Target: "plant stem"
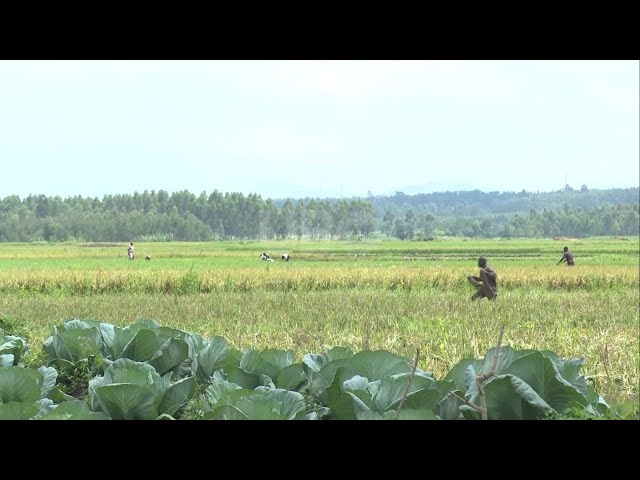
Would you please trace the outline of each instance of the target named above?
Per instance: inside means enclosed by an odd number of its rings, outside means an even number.
[[[417,349],[412,371],[404,391],[398,408],[396,412],[395,419],[398,420],[400,412],[403,407],[406,400],[407,394],[414,377],[418,362],[420,353],[420,349]]]

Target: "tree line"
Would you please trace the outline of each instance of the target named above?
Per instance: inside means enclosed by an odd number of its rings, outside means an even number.
[[[429,239],[436,236],[505,237],[524,237],[624,235],[638,235],[640,226],[638,188],[601,190],[589,190],[584,186],[579,190],[568,189],[545,193],[482,192],[478,191],[408,195],[398,192],[394,196],[341,199],[264,199],[258,194],[203,192],[198,196],[185,190],[172,193],[162,190],[130,194],[105,195],[102,199],[78,196],[63,198],[59,196],[30,195],[22,199],[15,195],[0,199],[0,242],[63,241],[190,241],[304,238],[321,239],[369,238],[376,235],[407,239]]]

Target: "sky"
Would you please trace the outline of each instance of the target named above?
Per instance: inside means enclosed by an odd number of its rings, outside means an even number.
[[[258,193],[264,198],[339,197],[426,193],[451,190],[516,191],[555,191],[564,187],[617,188],[639,187],[640,61],[515,60],[325,61],[212,60],[140,61],[18,61],[0,60],[0,197],[37,195],[97,197],[162,189],[168,191]]]

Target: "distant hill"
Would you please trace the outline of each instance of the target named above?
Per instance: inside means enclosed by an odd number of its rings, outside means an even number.
[[[429,213],[435,216],[481,216],[497,214],[529,213],[530,210],[561,210],[566,206],[573,209],[581,209],[640,203],[640,189],[636,187],[598,190],[594,189],[575,190],[569,187],[565,190],[546,192],[484,192],[479,190],[424,193],[412,195],[397,191],[394,195],[376,195],[365,197],[356,197],[372,202],[376,217],[381,218],[388,209],[398,215],[411,209],[416,213]],[[286,199],[277,199],[273,202],[280,207]],[[339,198],[323,198],[334,203]],[[305,197],[302,201],[309,201],[311,197]]]

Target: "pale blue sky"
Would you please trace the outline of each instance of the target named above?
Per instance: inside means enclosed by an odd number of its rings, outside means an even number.
[[[563,188],[565,176],[572,187],[606,188],[639,186],[639,61],[474,61],[0,61],[0,198],[15,194],[23,198],[30,194],[98,196],[147,190],[226,192],[259,193],[263,198],[384,194],[476,189],[487,191],[548,191]]]

